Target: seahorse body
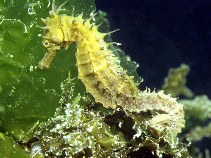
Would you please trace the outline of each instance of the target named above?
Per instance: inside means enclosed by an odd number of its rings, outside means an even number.
[[[49,68],[51,62],[55,56],[57,51],[63,47],[67,49],[75,41],[77,45],[77,51],[76,56],[79,75],[79,79],[81,79],[85,86],[87,91],[94,97],[96,102],[102,103],[104,107],[113,109],[120,107],[131,112],[140,113],[138,112],[155,111],[162,113],[157,115],[149,122],[150,126],[173,130],[175,134],[179,133],[184,125],[184,118],[183,107],[173,98],[160,92],[140,92],[133,80],[132,77],[128,76],[121,66],[117,63],[118,59],[114,56],[112,51],[108,48],[109,44],[104,41],[104,37],[108,34],[98,32],[98,27],[90,23],[90,19],[84,20],[80,14],[78,17],[63,15],[58,15],[56,11],[52,10],[51,15],[42,21],[46,24],[43,45],[47,48],[47,52],[39,64],[39,68]]]

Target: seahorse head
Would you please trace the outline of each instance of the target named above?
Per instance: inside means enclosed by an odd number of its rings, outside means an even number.
[[[61,49],[62,46],[63,48],[64,42],[64,36],[62,31],[61,26],[59,22],[60,22],[60,16],[59,16],[56,14],[52,14],[52,15],[46,18],[41,20],[47,25],[44,28],[45,30],[43,38],[43,42],[42,42],[45,48],[46,46],[47,50],[47,53],[46,51],[45,55],[41,61],[40,60],[39,67],[42,68],[49,68],[50,66],[50,64],[55,55],[57,51]]]
[[[50,16],[43,20],[43,22],[48,26],[46,26],[44,39],[46,39],[55,43],[62,43],[64,41],[64,37],[61,26],[60,19],[62,17],[56,14],[54,14]]]

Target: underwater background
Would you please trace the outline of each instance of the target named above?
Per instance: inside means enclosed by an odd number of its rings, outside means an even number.
[[[182,62],[190,66],[190,71],[187,77],[187,85],[195,94],[200,95],[206,94],[211,99],[211,0],[130,0],[96,0],[96,8],[105,11],[110,24],[110,29],[114,30],[118,28],[121,30],[111,35],[114,41],[122,43],[121,47],[132,60],[137,62],[140,66],[137,71],[141,77],[143,77],[144,81],[141,85],[142,89],[146,87],[155,88],[159,89],[164,81],[163,79],[166,75],[170,67],[178,67]],[[205,138],[197,144],[203,149],[207,148],[211,150],[211,139]]]
[[[111,30],[119,28],[121,30],[111,35],[113,40],[122,43],[121,47],[127,54],[131,56],[132,60],[140,64],[140,68],[138,70],[139,75],[144,78],[143,87],[147,86],[151,88],[159,88],[163,83],[163,79],[166,75],[170,67],[176,67],[183,63],[185,63],[190,66],[191,71],[187,77],[187,85],[197,94],[206,94],[211,98],[211,19],[211,0],[128,0],[114,0],[116,1],[108,0],[96,0],[96,8],[105,11],[110,22]]]
[[[122,0],[56,0],[56,8],[66,2],[58,14],[72,16],[79,21],[83,20],[90,29],[99,27],[99,32],[107,32],[117,29],[121,30],[108,35],[105,39],[109,49],[113,52],[116,60],[123,68],[136,84],[140,83],[140,89],[150,88],[154,95],[160,96],[159,90],[163,89],[165,94],[171,94],[180,103],[184,104],[186,126],[179,134],[174,131],[168,131],[168,126],[164,130],[148,125],[150,119],[163,113],[159,110],[136,113],[129,112],[123,108],[116,110],[109,109],[102,104],[95,102],[95,98],[87,93],[86,88],[78,77],[78,69],[75,56],[77,45],[73,43],[67,50],[61,49],[48,70],[41,70],[38,65],[46,50],[42,44],[45,25],[41,19],[49,17],[49,13],[52,9],[52,0],[0,0],[0,157],[34,158],[55,157],[127,157],[131,158],[142,157],[183,157],[211,158],[211,99],[211,59],[210,55],[211,43],[211,1],[207,0]],[[123,44],[118,47],[114,44],[108,44],[114,41]],[[96,16],[93,11],[96,10],[100,12]],[[141,93],[151,93],[147,91],[141,91]]]

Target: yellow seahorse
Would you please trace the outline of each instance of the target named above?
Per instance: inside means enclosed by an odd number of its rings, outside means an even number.
[[[110,33],[101,33],[98,31],[98,27],[91,23],[89,19],[84,20],[81,14],[77,17],[64,15],[58,15],[61,6],[56,10],[54,2],[53,0],[52,9],[48,18],[42,20],[47,26],[44,27],[45,31],[43,45],[48,49],[43,58],[39,63],[40,69],[49,68],[51,62],[55,56],[57,51],[63,48],[67,49],[75,41],[77,45],[77,50],[76,55],[79,79],[84,83],[87,92],[88,92],[94,97],[95,101],[100,103],[105,107],[115,109],[118,107],[122,108],[127,111],[136,113],[150,111],[154,111],[159,113],[149,121],[149,126],[156,128],[157,127],[162,130],[169,130],[176,134],[180,132],[182,127],[184,127],[184,117],[183,106],[176,101],[176,99],[172,98],[168,95],[163,94],[163,92],[157,92],[141,91],[138,89],[131,76],[128,76],[121,66],[117,63],[117,59],[108,47],[109,45],[104,41],[104,37]]]

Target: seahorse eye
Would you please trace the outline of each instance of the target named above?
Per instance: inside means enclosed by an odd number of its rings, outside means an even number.
[[[50,45],[49,41],[48,40],[44,40],[43,43],[44,47],[49,47]]]

